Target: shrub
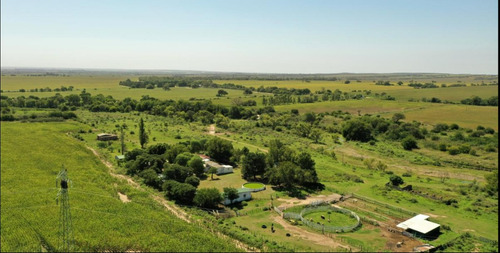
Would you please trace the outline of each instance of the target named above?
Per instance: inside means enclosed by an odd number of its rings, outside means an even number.
[[[396,175],[392,175],[390,178],[390,181],[392,185],[397,186],[404,184],[404,180],[400,177]]]
[[[418,148],[416,140],[411,136],[409,136],[404,139],[403,139],[402,143],[403,147],[405,150],[409,150],[411,151],[413,149]]]
[[[438,147],[440,151],[447,151],[447,147],[446,144],[442,143],[438,145]]]
[[[448,125],[443,123],[438,123],[440,124],[435,125],[433,129],[431,131],[435,133],[437,133],[448,130],[449,128],[449,126]]]
[[[458,130],[459,128],[459,127],[456,123],[452,123],[450,126],[450,129],[453,130]]]
[[[460,151],[458,147],[453,146],[449,148],[448,149],[448,153],[451,155],[456,155],[460,153]]]

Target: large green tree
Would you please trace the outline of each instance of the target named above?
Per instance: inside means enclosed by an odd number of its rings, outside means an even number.
[[[247,154],[242,156],[241,159],[241,166],[242,178],[248,179],[252,176],[255,181],[257,176],[263,176],[266,170],[267,165],[266,162],[266,155],[262,153],[258,152],[256,153],[250,152]]]
[[[344,125],[342,129],[342,135],[348,140],[367,142],[373,139],[372,134],[372,129],[371,125],[364,121],[359,119],[353,119],[355,120],[350,120],[344,123]]]
[[[197,191],[193,201],[196,205],[200,207],[211,208],[217,208],[219,202],[223,200],[221,194],[218,189],[214,188],[202,188]]]
[[[142,148],[144,148],[146,143],[148,143],[149,138],[147,132],[146,134],[144,122],[142,117],[140,118],[139,127],[139,139],[141,147]]]
[[[206,150],[208,155],[215,160],[222,163],[229,163],[232,155],[233,149],[232,143],[229,141],[216,137],[215,137],[211,139],[206,143]]]
[[[194,173],[197,177],[201,177],[204,173],[204,165],[202,159],[198,156],[193,156],[188,162],[188,167],[192,168]]]

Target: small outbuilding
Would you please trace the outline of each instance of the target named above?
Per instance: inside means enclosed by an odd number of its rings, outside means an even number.
[[[240,189],[237,189],[238,193],[238,198],[232,201],[234,202],[230,203],[232,202],[227,198],[224,198],[223,203],[225,205],[229,205],[229,204],[236,203],[251,199],[252,198],[251,194],[251,190],[242,188],[238,188]]]
[[[103,133],[97,135],[97,140],[104,141],[113,140],[117,140],[118,138],[118,136],[113,134]]]
[[[219,175],[224,174],[233,173],[233,167],[229,165],[222,165],[217,163],[213,161],[204,161],[205,165],[205,172],[207,172],[209,168],[213,167],[217,169],[217,170],[216,174]]]
[[[417,236],[432,237],[439,234],[440,226],[439,224],[426,220],[430,217],[428,215],[418,214],[418,215],[403,222],[398,224],[397,227],[404,229],[407,232],[413,234]]]

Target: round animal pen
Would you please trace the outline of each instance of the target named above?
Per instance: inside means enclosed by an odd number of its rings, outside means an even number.
[[[247,189],[253,192],[255,192],[262,191],[266,189],[266,186],[264,184],[257,182],[250,182],[243,184],[242,187],[243,188]]]
[[[293,219],[302,221],[303,224],[312,228],[319,231],[333,233],[337,233],[350,232],[356,230],[361,224],[359,216],[355,213],[349,210],[341,208],[331,206],[327,205],[317,206],[307,207],[303,209],[300,213],[286,212],[283,213],[283,218],[288,219]],[[310,214],[316,212],[334,212],[339,213],[351,216],[356,221],[352,224],[341,226],[334,226],[327,224],[327,217],[321,216],[322,222],[312,220],[304,217]]]

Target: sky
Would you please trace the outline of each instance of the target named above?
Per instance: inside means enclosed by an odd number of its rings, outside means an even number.
[[[65,0],[61,1],[51,0],[1,0],[1,67],[14,67],[136,69],[279,73],[380,73],[415,72],[470,74],[498,74],[498,2],[494,0],[370,0],[232,0],[196,0],[136,0]]]

